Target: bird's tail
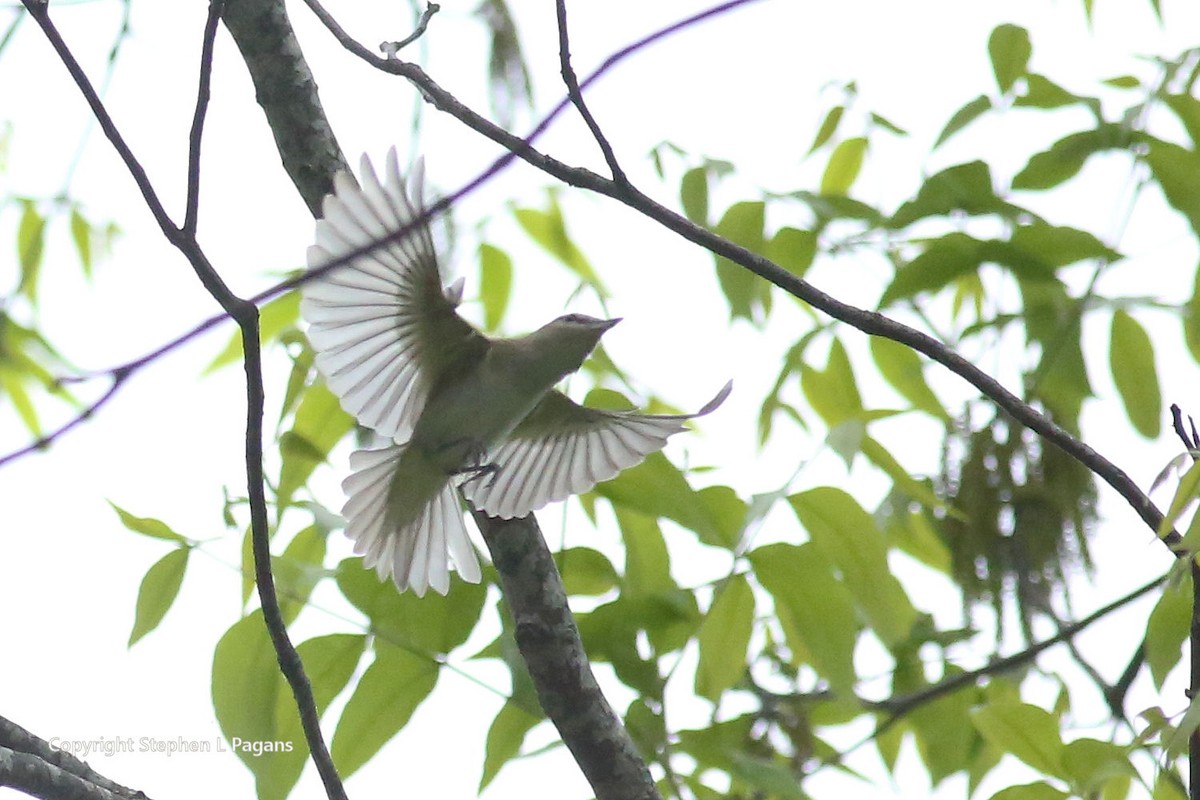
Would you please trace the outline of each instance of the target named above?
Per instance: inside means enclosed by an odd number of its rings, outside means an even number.
[[[354,551],[363,556],[364,566],[373,567],[381,579],[391,577],[401,591],[410,588],[420,597],[430,587],[444,595],[449,589],[449,569],[453,566],[464,580],[476,583],[481,579],[479,562],[468,535],[457,488],[415,448],[392,444],[380,448],[358,450],[350,455],[351,474],[342,484],[348,498],[342,512],[347,520],[346,535],[354,541]]]

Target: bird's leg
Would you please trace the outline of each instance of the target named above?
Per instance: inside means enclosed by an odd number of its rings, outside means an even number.
[[[501,467],[493,462],[483,463],[488,453],[482,448],[475,445],[472,449],[473,454],[468,462],[463,466],[450,471],[451,475],[468,475],[459,485],[461,486],[487,475],[491,476],[487,488],[493,484]],[[456,442],[458,444],[467,442]]]

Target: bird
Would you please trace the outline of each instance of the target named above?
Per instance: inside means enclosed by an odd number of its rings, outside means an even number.
[[[367,568],[422,597],[428,588],[446,595],[452,567],[464,581],[479,583],[482,569],[466,527],[462,499],[489,516],[512,520],[589,489],[663,448],[669,436],[685,429],[685,421],[714,411],[731,391],[729,383],[696,414],[653,415],[580,406],[553,387],[580,367],[605,332],[620,321],[568,312],[526,336],[490,339],[459,315],[464,280],[445,288],[425,211],[423,161],[419,159],[405,180],[394,147],[387,154],[382,181],[365,153],[360,164],[361,183],[346,171],[336,174],[306,255],[309,272],[344,262],[302,283],[300,307],[318,371],[343,408],[363,426],[374,430],[384,444],[357,449],[349,456],[350,474],[343,482],[345,531]]]

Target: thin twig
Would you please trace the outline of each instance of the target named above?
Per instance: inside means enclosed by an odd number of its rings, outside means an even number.
[[[568,96],[583,118],[601,150],[610,170],[614,182],[620,185],[628,185],[628,179],[620,165],[610,144],[585,103],[576,74],[571,64],[566,6],[565,0],[556,0],[557,21],[559,44],[560,71],[568,92]]]
[[[186,209],[182,232],[187,236],[195,238],[198,222],[200,179],[200,159],[203,130],[209,101],[215,37],[225,0],[211,0],[202,43],[196,104],[193,121],[189,136],[189,147]]]
[[[534,149],[530,143],[569,100],[565,100],[525,140],[504,130],[459,102],[415,64],[378,58],[345,34],[314,0],[305,0],[348,50],[379,69],[403,77],[415,84],[429,102],[509,151],[488,170],[488,175],[507,165],[515,155],[562,182],[616,199],[692,242],[739,265],[809,305],[862,332],[896,341],[924,354],[967,381],[1019,423],[1036,432],[1104,480],[1123,497],[1150,529],[1157,532],[1164,516],[1139,486],[1118,466],[1054,422],[1050,418],[1006,389],[999,381],[943,343],[926,334],[879,313],[844,303],[820,290],[765,257],[729,241],[660,204],[630,185],[621,185],[585,169],[571,167]],[[584,87],[632,51],[632,46],[607,59],[600,68],[580,84]],[[1172,528],[1161,538],[1174,555],[1181,536]],[[703,19],[745,3],[728,3],[689,19]],[[679,26],[674,24],[639,42],[653,41]]]
[[[911,693],[881,701],[863,701],[869,707],[889,713],[889,717],[877,727],[871,738],[877,737],[901,719],[923,705],[950,694],[962,688],[973,685],[982,677],[1008,672],[1029,662],[1046,649],[1063,642],[1070,641],[1081,632],[1106,616],[1160,587],[1164,579],[1160,577],[1106,605],[1084,618],[1061,628],[1056,635],[1031,645],[1016,653],[995,660],[975,670],[959,673]]]
[[[403,39],[398,41],[380,43],[379,50],[384,53],[386,57],[395,58],[398,52],[424,35],[430,20],[440,9],[440,5],[433,3],[428,3],[412,33]]]
[[[1104,480],[1124,498],[1151,530],[1157,531],[1164,515],[1122,469],[1010,392],[995,379],[936,339],[875,312],[840,302],[767,259],[700,227],[629,186],[621,186],[590,171],[572,168],[535,150],[530,144],[570,101],[564,100],[524,139],[510,134],[460,103],[415,65],[393,59],[381,59],[350,37],[315,0],[304,1],[346,49],[381,70],[402,76],[417,85],[432,104],[508,150],[476,180],[430,207],[424,219],[442,210],[519,157],[565,183],[609,196],[643,213],[684,238],[738,264],[826,314],[868,334],[888,338],[921,352],[972,384],[1018,422],[1040,434]],[[585,87],[629,55],[679,29],[753,1],[739,0],[709,9],[656,32],[615,53],[579,85]],[[342,262],[283,282],[259,294],[258,298],[269,298],[325,273]],[[404,236],[399,232],[348,255],[347,260]],[[1162,539],[1174,554],[1181,537],[1173,528]]]
[[[292,689],[311,755],[331,800],[346,800],[345,792],[323,739],[313,693],[299,657],[288,636],[276,596],[270,561],[269,529],[263,473],[262,425],[264,398],[257,305],[234,295],[211,264],[190,232],[175,226],[160,202],[142,166],[126,143],[82,69],[50,19],[46,6],[36,0],[22,0],[41,28],[87,101],[102,129],[120,155],[167,239],[185,256],[204,287],[239,326],[245,355],[247,406],[245,449],[248,497],[251,511],[251,527],[258,590],[266,624],[282,670]],[[199,121],[193,128],[193,158],[198,157],[199,132],[202,127],[203,114],[198,112]],[[103,401],[111,397],[121,382],[115,378]],[[207,81],[201,77],[201,93],[206,91]],[[210,6],[209,28],[213,25],[213,6]],[[206,104],[202,96],[197,102],[198,110]],[[189,192],[195,188],[189,181]]]
[[[1194,702],[1200,695],[1200,565],[1190,552],[1185,554],[1191,559],[1190,565],[1192,581],[1192,609],[1189,638],[1190,676],[1189,687],[1187,696]],[[1188,789],[1190,800],[1200,800],[1200,728],[1192,731],[1189,738],[1189,785]],[[1195,453],[1200,447],[1200,437],[1197,433],[1194,419],[1189,415],[1191,435],[1183,428],[1182,413],[1178,405],[1172,403],[1171,407],[1173,428],[1188,452]]]

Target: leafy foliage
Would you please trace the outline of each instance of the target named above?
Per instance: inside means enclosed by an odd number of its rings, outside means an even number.
[[[604,664],[632,697],[622,716],[640,748],[675,797],[808,797],[805,781],[822,770],[849,769],[844,729],[869,732],[863,745],[895,772],[906,740],[935,784],[962,775],[972,791],[1016,759],[1038,775],[1038,781],[1004,787],[993,798],[1126,797],[1136,783],[1156,797],[1176,796],[1179,746],[1200,720],[1195,704],[1182,715],[1147,708],[1133,736],[1119,728],[1106,740],[1075,734],[1073,699],[1038,706],[1026,680],[1038,672],[1036,657],[992,667],[1012,641],[1033,642],[1042,626],[1072,616],[1069,577],[1092,569],[1089,533],[1097,525],[1097,491],[1092,473],[973,397],[944,385],[919,355],[888,338],[863,343],[859,332],[818,318],[723,256],[713,257],[715,291],[721,292],[732,324],[761,330],[781,319],[793,338],[759,407],[758,431],[763,448],[793,449],[805,435],[881,488],[852,493],[822,474],[754,476],[762,492],[746,497],[658,453],[578,500],[589,521],[616,521],[621,559],[601,547],[569,547],[556,554],[593,663]],[[1037,127],[1069,109],[1074,130],[1018,154],[1021,165],[1011,175],[989,151],[917,178],[907,197],[886,206],[875,199],[870,169],[882,137],[907,137],[905,130],[862,105],[853,83],[821,119],[804,157],[821,162],[811,181],[785,192],[733,194],[730,163],[663,147],[652,156],[688,220],[815,280],[844,254],[876,253],[891,270],[878,287],[877,305],[977,361],[1004,348],[1004,382],[1062,427],[1080,433],[1089,403],[1119,401],[1132,429],[1151,440],[1162,433],[1163,398],[1149,326],[1167,301],[1107,295],[1099,278],[1140,267],[1097,231],[1054,217],[1054,192],[1088,180],[1092,161],[1113,156],[1145,178],[1200,238],[1200,104],[1193,97],[1195,50],[1162,61],[1163,80],[1113,79],[1077,94],[1032,70],[1034,49],[1027,31],[1003,24],[986,43],[994,84],[950,114],[932,147],[971,149],[981,121],[1017,115]],[[262,343],[289,367],[277,414],[270,482],[275,573],[288,623],[304,614],[318,585],[335,592],[359,615],[345,629],[299,644],[321,713],[346,694],[333,728],[332,755],[344,777],[366,765],[403,728],[478,630],[492,629],[496,592],[455,580],[448,596],[399,594],[351,559],[327,566],[326,538],[340,526],[316,478],[357,430],[314,370],[312,354],[298,325],[298,295],[284,294],[262,307]],[[211,694],[221,730],[254,775],[260,798],[286,798],[296,784],[308,750],[258,610],[246,610],[253,574],[246,569],[241,615],[215,646]],[[489,722],[479,789],[486,788],[544,723],[509,621],[475,659],[499,661],[511,680],[498,713]],[[36,329],[35,314],[20,323],[0,306],[0,385],[30,432],[40,431],[34,393],[64,394],[54,372],[67,366]],[[147,570],[138,595],[130,645],[157,629],[178,600],[192,551],[201,546],[164,523],[114,507],[125,528],[173,547]],[[1144,668],[1159,689],[1180,660],[1192,600],[1191,576],[1182,569],[1164,584],[1142,642],[1122,642],[1116,657]],[[607,297],[602,272],[574,238],[554,191],[542,208],[513,208],[511,217],[580,287]],[[40,203],[23,199],[17,233],[18,284],[11,293],[36,309],[50,219]],[[509,10],[496,1],[483,6],[492,24],[491,82],[518,96],[529,91]],[[485,328],[502,329],[513,291],[514,261],[498,243],[478,251]],[[933,470],[899,448],[889,424],[933,432],[942,457]],[[84,270],[90,273],[101,237],[77,207],[68,222]],[[708,713],[707,725],[677,729],[667,701],[680,686]],[[1200,362],[1200,274],[1180,312],[1185,342]],[[1107,323],[1107,342],[1087,342],[1087,353],[1104,355],[1113,389],[1102,386],[1085,356],[1084,326]],[[597,386],[634,392],[602,350],[587,371]],[[928,585],[948,586],[962,617],[951,623],[924,593]],[[1182,480],[1168,521],[1174,525],[1193,501],[1200,471]],[[691,583],[679,565],[693,555],[721,565],[714,577]],[[210,370],[239,361],[242,345],[236,339],[214,358]],[[278,742],[293,746],[258,755],[237,749],[237,742]],[[1102,683],[1114,717],[1124,723],[1119,687]],[[1137,99],[1118,112],[1097,98],[1138,92]],[[1169,110],[1178,126],[1152,129],[1150,111]],[[1193,521],[1183,548],[1191,553],[1199,534]],[[233,529],[240,502],[226,503]]]

